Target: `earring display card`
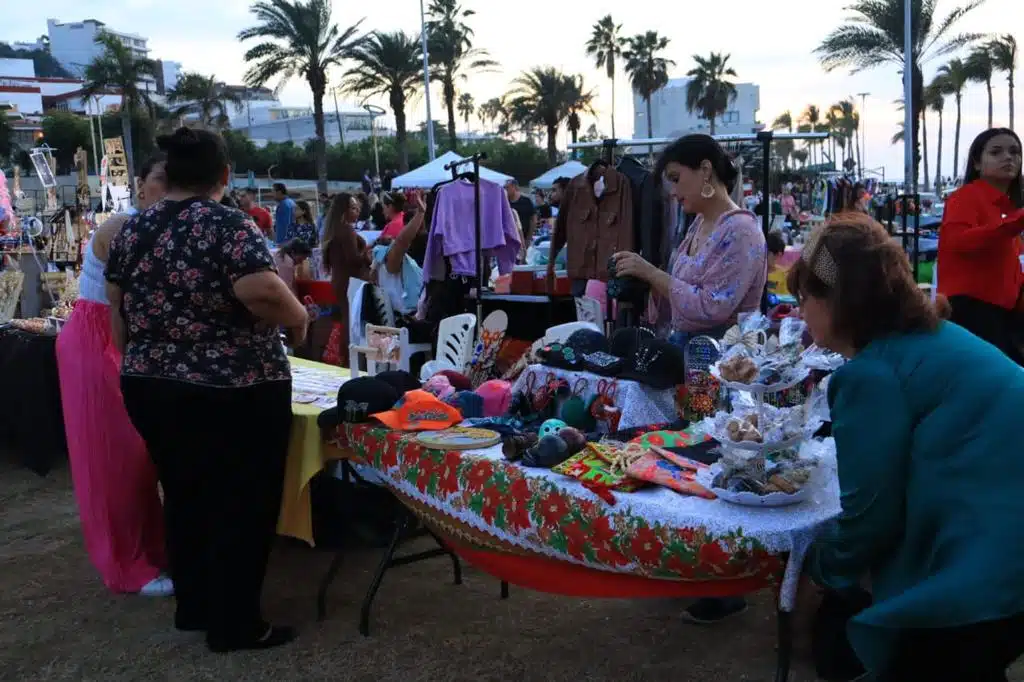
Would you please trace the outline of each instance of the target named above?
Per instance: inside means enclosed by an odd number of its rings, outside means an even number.
[[[336,404],[338,389],[348,378],[331,372],[296,365],[292,367],[292,387],[293,403],[306,404],[311,404],[324,409],[332,407]]]
[[[719,386],[717,380],[710,374],[710,367],[719,359],[721,352],[718,343],[712,338],[705,336],[698,336],[688,341],[685,351],[686,380],[684,389],[678,397],[680,401],[681,416],[691,422],[695,422],[713,414],[717,408],[719,399]]]

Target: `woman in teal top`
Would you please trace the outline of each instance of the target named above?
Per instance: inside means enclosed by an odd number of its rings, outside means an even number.
[[[813,235],[788,275],[790,290],[800,297],[802,314],[816,343],[845,355],[850,361],[833,375],[828,392],[837,452],[842,514],[809,555],[809,570],[819,583],[836,590],[854,588],[869,579],[874,604],[853,618],[847,628],[851,644],[865,667],[880,681],[979,682],[1006,680],[1006,668],[1024,652],[1024,462],[1020,424],[1024,415],[1024,371],[993,346],[950,322],[943,322],[915,284],[906,256],[880,225],[863,215],[843,214]]]

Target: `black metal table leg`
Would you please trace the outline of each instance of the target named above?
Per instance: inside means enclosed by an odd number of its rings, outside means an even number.
[[[777,664],[775,682],[787,682],[789,675],[792,654],[793,640],[792,613],[785,611],[777,610]]]
[[[457,555],[442,541],[440,537],[428,529],[427,531],[438,545],[451,559],[453,566],[453,583],[456,585],[462,585],[461,563]]]
[[[329,568],[320,585],[317,600],[317,621],[322,622],[326,616],[326,599],[329,588],[340,569],[343,560],[344,550],[339,549],[333,558]]]
[[[509,598],[509,583],[506,581],[501,581],[500,586],[500,598],[504,600]]]
[[[401,540],[408,523],[408,516],[402,513],[396,521],[396,525],[390,542],[379,564],[361,607],[359,629],[363,636],[369,636],[369,616],[373,601],[383,579],[385,573],[391,565],[394,554]]]

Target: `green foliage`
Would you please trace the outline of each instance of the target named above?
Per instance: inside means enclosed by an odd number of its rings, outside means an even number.
[[[8,44],[0,42],[0,59],[29,59],[33,61],[36,77],[68,78],[72,77],[48,51],[40,49],[34,50],[22,50],[14,48]]]
[[[56,162],[58,174],[67,174],[74,171],[74,155],[79,147],[89,150],[89,166],[93,166],[91,153],[92,145],[88,119],[69,112],[54,111],[49,113],[42,121],[43,137],[42,141],[55,149],[53,153]]]

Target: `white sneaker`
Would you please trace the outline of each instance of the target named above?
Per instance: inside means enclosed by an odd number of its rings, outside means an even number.
[[[160,575],[142,587],[139,591],[139,595],[149,597],[170,597],[174,595],[174,586],[172,581],[168,576]]]

